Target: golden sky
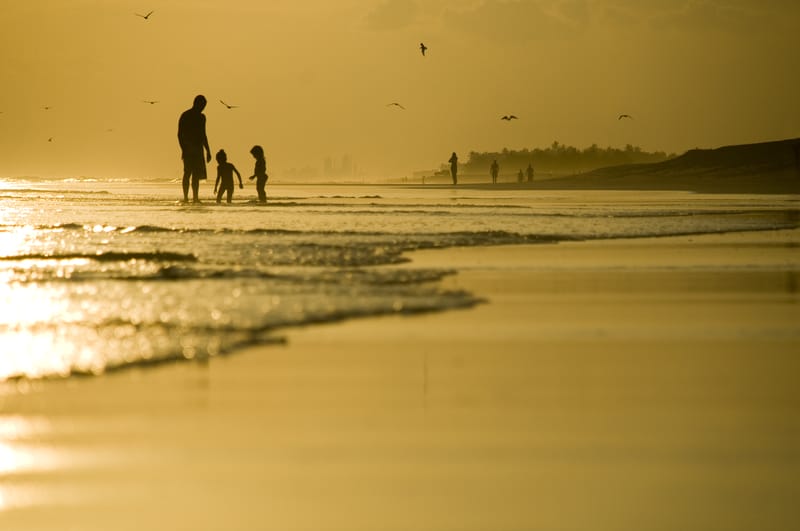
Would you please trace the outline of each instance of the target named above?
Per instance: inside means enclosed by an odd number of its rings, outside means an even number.
[[[252,171],[251,145],[263,144],[270,173],[277,181],[304,167],[322,168],[324,158],[350,155],[366,177],[405,176],[415,170],[439,167],[456,150],[465,161],[469,151],[548,147],[554,140],[579,147],[636,144],[645,149],[681,152],[685,149],[800,137],[800,3],[796,0],[35,0],[0,0],[0,176],[179,177],[182,169],[176,135],[178,116],[200,92],[207,97],[208,134],[212,152],[222,148],[246,176]],[[521,119],[509,123],[498,118],[511,112]],[[421,41],[429,48],[424,58],[418,49]],[[632,114],[633,120],[616,120],[620,113]],[[149,20],[135,15],[154,11]],[[228,110],[219,100],[239,107]],[[405,110],[386,104],[399,101]]]

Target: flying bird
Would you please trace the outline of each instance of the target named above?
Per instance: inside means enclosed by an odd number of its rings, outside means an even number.
[[[422,55],[425,56],[426,51],[428,48],[421,41],[420,46],[420,50]]]
[[[393,102],[386,105],[387,106],[395,106],[401,109],[405,110],[405,107],[402,105],[396,102]]]
[[[46,111],[51,109],[53,107],[48,106],[44,106],[43,109],[46,110]]]
[[[140,14],[138,13],[134,13],[135,15],[140,17],[144,19],[144,20],[148,20],[150,16],[155,12],[153,11],[151,11],[145,15]]]
[[[53,142],[53,137],[49,137],[48,140],[48,142]]]
[[[501,117],[501,120],[505,120],[508,121],[516,119],[518,119],[518,117],[514,115],[505,115]]]
[[[154,104],[159,103],[158,101],[152,100],[142,100],[142,102],[153,105]]]
[[[219,100],[225,107],[229,109],[238,108],[238,106],[234,105],[230,105],[226,103],[222,100]]]
[[[633,119],[633,117],[627,114],[620,114],[618,118],[618,120],[622,120],[624,118]]]

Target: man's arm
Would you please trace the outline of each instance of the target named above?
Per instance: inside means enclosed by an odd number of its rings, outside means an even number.
[[[178,140],[182,153],[185,151],[185,132],[184,117],[182,114],[178,122],[178,127],[177,136]]]
[[[202,120],[202,129],[203,145],[206,151],[207,155],[207,162],[211,161],[212,157],[206,132],[206,117],[203,115],[201,115],[203,119]]]

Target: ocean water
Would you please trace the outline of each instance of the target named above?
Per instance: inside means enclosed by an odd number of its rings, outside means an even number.
[[[443,290],[437,281],[458,271],[459,263],[442,270],[414,268],[407,253],[420,249],[509,244],[557,245],[560,241],[798,228],[796,197],[777,196],[705,195],[675,192],[550,191],[378,185],[269,185],[267,206],[257,205],[253,189],[237,190],[233,205],[215,205],[208,184],[202,184],[203,205],[181,205],[179,182],[8,179],[0,181],[0,381],[21,378],[63,378],[179,360],[193,360],[234,353],[245,345],[281,341],[281,329],[367,316],[452,310],[482,303],[481,294]]]

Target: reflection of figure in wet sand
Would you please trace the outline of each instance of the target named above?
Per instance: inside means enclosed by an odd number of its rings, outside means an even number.
[[[527,175],[527,182],[533,182],[534,176],[534,170],[531,162],[529,164],[526,171]]]
[[[206,97],[199,95],[194,98],[193,107],[181,114],[178,126],[178,138],[182,153],[184,168],[182,185],[183,189],[183,201],[188,203],[188,192],[191,179],[191,186],[193,194],[193,202],[199,203],[199,180],[206,180],[206,162],[210,162],[211,155],[206,134],[206,117],[202,112],[206,105]],[[206,152],[206,160],[203,159],[203,152],[204,148]]]
[[[491,165],[490,168],[490,172],[492,179],[492,183],[496,185],[499,172],[499,166],[496,160],[496,158]]]
[[[231,203],[234,189],[233,172],[238,176],[240,190],[244,187],[240,173],[233,164],[227,161],[227,155],[224,150],[219,150],[216,155],[216,159],[218,163],[217,172],[217,177],[214,188],[215,193],[219,184],[219,189],[215,202],[220,203],[224,193],[227,192],[227,203]]]
[[[453,152],[448,162],[450,163],[451,175],[454,185],[457,185],[457,170],[458,158],[455,152]]]
[[[266,163],[263,149],[260,145],[256,145],[251,148],[250,152],[255,159],[254,174],[249,179],[251,180],[256,179],[256,186],[260,204],[261,203],[266,203],[267,199],[265,191],[265,186],[268,179],[268,175],[266,172]]]

